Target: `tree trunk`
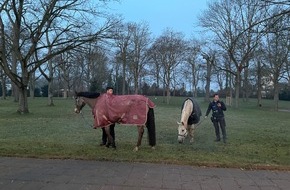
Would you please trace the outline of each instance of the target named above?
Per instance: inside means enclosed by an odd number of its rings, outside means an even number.
[[[235,84],[235,107],[238,108],[239,108],[239,101],[240,87],[240,80],[241,82],[240,78],[241,74],[240,71],[237,71],[236,79]]]
[[[261,107],[262,103],[261,105],[262,101],[262,74],[261,63],[262,62],[258,61],[257,70],[257,106]]]
[[[67,71],[65,71],[64,74],[64,85],[63,98],[66,99],[68,98],[69,82],[67,81],[69,81],[69,77]]]
[[[29,113],[28,104],[27,88],[29,83],[29,74],[27,70],[23,66],[22,71],[22,83],[20,83],[18,87],[19,97],[19,106],[17,112],[23,114]],[[25,65],[27,64],[22,64]]]
[[[6,83],[3,71],[0,67],[0,81],[1,83],[2,97],[0,98],[5,99],[6,99]]]
[[[160,79],[160,75],[159,77],[160,73],[160,68],[157,64],[156,67],[156,76],[155,74],[156,79],[155,94],[156,97],[158,94],[159,88],[160,86],[159,85],[160,81],[159,83]]]
[[[48,69],[49,71],[48,78],[47,82],[48,80],[48,100],[47,105],[50,106],[54,106],[53,99],[53,69],[51,60],[49,61],[48,62]]]
[[[13,73],[17,73],[17,57],[15,52],[16,50],[14,49],[11,53],[12,57],[10,58],[12,59],[11,66],[11,70]],[[11,81],[12,87],[12,95],[14,98],[14,102],[18,102],[19,100],[19,93],[18,88],[14,81]],[[13,35],[13,39],[14,43],[18,44],[17,39],[19,37],[15,37],[18,35]],[[15,27],[14,29],[16,30]]]
[[[52,60],[49,60],[48,63],[48,71],[49,71],[47,80],[48,82],[48,106],[54,106],[53,97],[53,69]],[[49,53],[51,53],[51,47],[48,48]],[[49,40],[46,41],[50,44]]]
[[[66,99],[68,98],[69,80],[69,71],[65,68],[67,68],[66,65],[63,65],[63,98]],[[64,59],[67,60],[63,62],[68,62],[69,58],[68,57]]]
[[[23,114],[29,113],[28,106],[27,90],[25,87],[21,87],[23,88],[18,88],[19,94],[19,106],[17,112]]]
[[[197,97],[197,91],[196,86],[197,82],[196,81],[196,71],[195,64],[191,64],[192,79],[192,85],[191,83],[193,92],[193,97]]]
[[[169,104],[170,102],[170,90],[169,85],[166,89],[166,103]]]
[[[52,88],[53,84],[52,83],[53,79],[51,78],[49,78],[48,83],[48,106],[54,106],[53,97],[53,86]]]
[[[244,78],[243,89],[244,97],[243,97],[245,102],[248,102],[251,90],[250,91],[250,86],[248,78],[248,68],[245,68],[244,71]]]
[[[126,70],[127,64],[126,57],[126,53],[123,53],[122,56],[123,67],[122,68],[122,76],[123,74],[122,81],[122,95],[125,95],[126,87]]]
[[[2,92],[2,99],[6,99],[6,81],[2,70],[0,69],[1,82]]]
[[[274,79],[274,110],[277,111],[278,111],[278,107],[279,97],[279,84],[277,79]]]
[[[138,94],[139,85],[138,78],[134,77],[134,94]],[[140,80],[141,80],[141,79],[140,78]],[[140,84],[141,84],[141,83],[140,82]]]
[[[32,74],[31,72],[29,84],[30,96],[32,98],[34,98],[35,82],[35,73],[33,72]]]
[[[208,102],[210,99],[210,90],[211,74],[211,65],[209,61],[207,61],[207,71],[206,78],[205,93],[205,100],[203,101]]]

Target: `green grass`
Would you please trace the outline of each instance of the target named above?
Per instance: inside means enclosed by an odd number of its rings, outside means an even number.
[[[261,108],[256,107],[256,100],[252,99],[248,102],[241,102],[239,110],[231,107],[225,112],[226,116],[228,139],[228,144],[212,142],[215,138],[213,126],[209,119],[204,120],[196,130],[194,143],[190,144],[188,140],[183,144],[177,144],[177,122],[180,118],[180,108],[184,98],[172,97],[170,105],[165,104],[162,97],[151,98],[156,103],[155,114],[156,123],[157,145],[154,151],[148,146],[147,133],[145,133],[140,151],[136,152],[132,151],[137,141],[137,127],[117,125],[115,129],[117,150],[109,149],[99,146],[101,139],[101,129],[93,129],[88,126],[94,121],[89,107],[84,108],[84,120],[81,115],[73,113],[74,103],[72,99],[65,100],[56,98],[54,102],[56,106],[50,107],[46,105],[48,99],[42,98],[29,99],[29,107],[30,113],[26,115],[20,115],[16,113],[17,105],[12,99],[0,100],[0,156],[10,156],[25,157],[98,160],[163,163],[174,164],[206,166],[251,168],[268,169],[290,169],[290,112],[276,112],[272,110],[273,104],[272,100],[264,100]],[[280,109],[290,109],[290,102],[279,102]],[[204,115],[207,105],[200,97],[199,101]]]

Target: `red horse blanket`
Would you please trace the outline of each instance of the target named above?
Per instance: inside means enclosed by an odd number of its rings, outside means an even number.
[[[113,123],[116,123],[128,125],[145,125],[147,120],[147,113],[149,108],[154,108],[155,104],[148,98],[142,95],[115,95],[101,94],[97,99],[96,105],[93,110],[94,118],[94,128],[100,127],[104,127],[108,126]]]

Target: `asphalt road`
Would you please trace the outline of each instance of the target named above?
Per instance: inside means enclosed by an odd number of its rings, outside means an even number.
[[[96,161],[68,160],[41,159],[5,157],[0,157],[0,189],[5,190],[92,190],[155,190],[159,189],[178,190],[239,190],[290,190],[290,171],[247,170],[224,168],[211,168],[160,164],[138,163],[118,162]]]

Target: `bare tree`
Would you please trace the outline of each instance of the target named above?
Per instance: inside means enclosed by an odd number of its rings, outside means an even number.
[[[152,77],[153,75],[154,80],[156,81],[156,85],[154,85],[155,87],[154,92],[156,96],[157,94],[157,90],[160,86],[160,80],[161,62],[161,57],[160,55],[156,53],[158,47],[156,45],[152,45],[148,50],[148,61],[150,70],[149,72]]]
[[[255,64],[255,69],[254,67],[255,72],[253,76],[256,80],[256,86],[255,84],[257,91],[257,106],[261,107],[262,103],[263,89],[264,91],[263,86],[265,86],[265,82],[264,79],[269,76],[269,69],[267,65],[268,60],[267,59],[265,56],[266,55],[265,48],[262,43],[259,46],[259,47],[255,52],[254,60]]]
[[[156,54],[152,57],[156,57],[155,61],[159,61],[158,62],[161,66],[161,77],[163,77],[164,86],[166,91],[166,102],[169,103],[170,97],[170,90],[172,77],[173,73],[176,68],[181,62],[185,61],[184,59],[186,47],[186,43],[183,38],[183,35],[180,33],[174,32],[169,29],[168,29],[158,38],[157,38],[153,44],[153,49],[156,51],[152,53]]]
[[[238,107],[239,105],[239,99],[241,83],[241,74],[243,70],[249,66],[249,60],[252,59],[253,53],[262,35],[255,32],[259,26],[259,25],[248,30],[248,28],[258,21],[260,21],[262,16],[261,11],[260,5],[258,0],[235,0],[231,1],[225,0],[220,0],[209,4],[209,9],[205,11],[202,17],[200,17],[200,24],[207,29],[214,33],[215,37],[216,44],[220,46],[228,55],[230,59],[230,63],[234,65],[234,70],[227,70],[227,68],[222,68],[230,73],[234,74],[235,78],[235,106]]]
[[[48,106],[54,106],[53,97],[53,80],[54,74],[53,59],[49,59],[47,62],[48,74],[41,68],[43,67],[39,67],[39,69],[43,76],[44,76],[48,83]],[[47,31],[45,31],[46,42],[48,47],[47,48],[48,53],[50,54],[52,52],[52,48],[51,43],[49,37],[49,32]],[[37,56],[36,58],[38,58]]]
[[[208,53],[202,52],[202,55],[203,57],[206,61],[206,73],[205,80],[206,78],[205,92],[205,96],[204,101],[207,102],[210,100],[210,88],[212,73],[212,71],[216,61],[216,52],[213,50],[209,50],[209,52]]]
[[[103,91],[103,87],[108,83],[109,76],[110,77],[108,69],[108,64],[109,60],[106,54],[106,52],[102,47],[98,46],[94,46],[89,48],[88,51],[85,55],[85,61],[86,63],[84,68],[85,68],[84,72],[86,79],[88,83],[89,90],[101,92],[102,89]]]
[[[148,57],[147,50],[151,41],[149,37],[149,28],[147,24],[145,23],[135,24],[137,23],[131,23],[130,31],[132,34],[132,39],[130,55],[129,62],[128,67],[129,65],[129,71],[132,73],[134,86],[134,94],[138,94],[139,87],[139,83],[142,73],[144,76],[144,68],[147,63]]]
[[[280,19],[275,21],[275,26],[272,27],[272,32],[267,34],[265,39],[264,41],[265,53],[265,57],[268,62],[268,63],[271,80],[273,82],[274,88],[274,94],[275,110],[278,110],[279,91],[280,91],[279,81],[280,81],[287,71],[285,70],[285,66],[288,62],[290,51],[289,45],[290,43],[290,31],[280,30],[280,27],[283,27],[289,23],[289,18],[285,20],[284,19]]]
[[[126,73],[128,65],[129,47],[131,42],[131,38],[132,34],[130,30],[131,26],[130,22],[125,24],[120,25],[115,29],[115,33],[114,37],[116,45],[118,49],[117,55],[118,59],[122,64],[122,94],[125,94],[126,92],[126,88],[125,90],[126,84]]]
[[[218,86],[218,90],[222,90],[226,89],[224,88],[226,84],[224,82],[226,78],[226,76],[225,72],[220,70],[216,68],[214,68],[213,75],[216,80],[216,82]],[[219,61],[218,59],[217,61]]]
[[[193,91],[193,97],[197,97],[197,88],[199,81],[200,77],[201,63],[198,63],[198,55],[200,55],[201,51],[201,44],[198,40],[194,39],[191,39],[188,44],[188,51],[186,63],[190,66],[191,80],[192,78],[191,83]]]
[[[290,1],[288,0],[261,0],[261,5],[260,5],[264,10],[268,14],[248,28],[248,30],[251,30],[251,28],[256,26],[257,25],[265,25],[265,32],[271,29],[272,25],[268,25],[269,21],[278,19],[278,20],[282,18],[282,17],[286,18],[289,17],[290,11]],[[280,31],[288,31],[290,30],[290,26],[286,24],[285,26],[281,27],[280,26]],[[271,11],[274,9],[276,9],[276,7],[279,7],[279,9],[275,11]]]
[[[115,20],[107,19],[102,23],[98,23],[100,27],[96,28],[94,34],[87,28],[97,25],[94,21],[96,17],[101,16],[96,11],[98,7],[93,7],[86,0],[51,0],[29,1],[22,0],[16,1],[4,0],[0,5],[0,39],[1,43],[0,50],[0,65],[8,76],[16,85],[19,91],[19,107],[17,111],[21,113],[28,113],[27,90],[30,73],[35,71],[50,59],[67,51],[75,48],[93,40],[99,40],[109,36],[109,32],[115,24]],[[11,67],[9,61],[9,57],[14,58],[20,69],[17,73]],[[47,51],[48,45],[44,40],[46,31],[50,34],[51,52]],[[12,32],[7,32],[6,28],[12,26]],[[33,56],[38,56],[37,61],[32,60]],[[58,23],[58,25],[54,25],[51,23]]]

